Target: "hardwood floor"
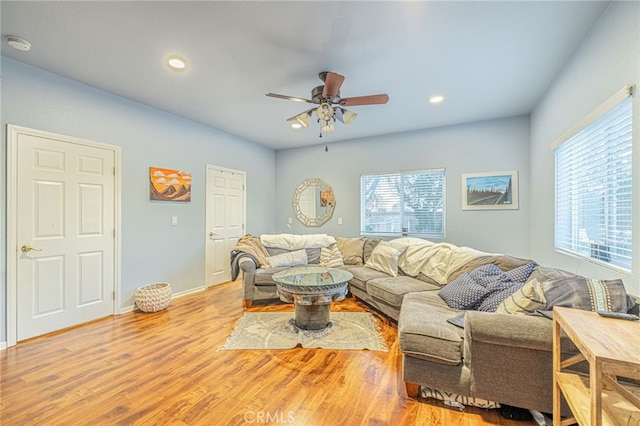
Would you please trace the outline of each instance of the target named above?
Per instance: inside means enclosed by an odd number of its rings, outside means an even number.
[[[216,286],[204,292],[174,299],[166,310],[156,313],[134,312],[104,319],[72,329],[29,340],[0,352],[0,425],[231,425],[254,424],[329,425],[534,425],[534,422],[513,421],[502,418],[496,411],[468,407],[462,412],[446,407],[438,401],[407,399],[401,375],[401,357],[398,350],[396,324],[380,316],[379,321],[390,352],[324,350],[295,348],[290,350],[218,351],[243,313],[240,281]],[[349,299],[332,305],[332,311],[363,311],[370,310],[358,302]],[[250,311],[293,311],[292,304],[255,305]]]

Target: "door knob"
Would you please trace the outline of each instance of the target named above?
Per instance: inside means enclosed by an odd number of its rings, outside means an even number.
[[[216,236],[214,235],[218,235],[216,233],[212,232],[210,232],[209,235],[211,237]]]
[[[40,249],[34,248],[28,245],[24,245],[21,247],[21,251],[25,253],[32,251],[43,251]]]

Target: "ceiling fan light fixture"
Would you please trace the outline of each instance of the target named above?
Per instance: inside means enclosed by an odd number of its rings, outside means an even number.
[[[352,121],[356,119],[358,114],[354,112],[341,108],[344,124],[348,126]]]
[[[334,109],[329,103],[325,102],[324,102],[320,104],[316,110],[317,115],[320,120],[327,121],[333,117],[334,113]]]
[[[324,132],[330,132],[335,130],[335,126],[333,122],[327,121],[325,121],[323,125],[321,127],[321,131]]]
[[[310,120],[311,114],[307,112],[303,112],[295,117],[299,125],[303,126],[306,128],[308,128],[310,124]]]
[[[335,122],[338,121],[348,126],[358,115],[341,107],[346,106],[351,106],[374,105],[386,104],[389,100],[389,96],[385,94],[367,95],[348,98],[341,98],[340,89],[344,80],[344,76],[334,72],[323,71],[318,75],[324,84],[313,88],[311,92],[311,98],[309,99],[278,94],[269,92],[266,96],[282,99],[315,104],[312,108],[302,113],[293,116],[287,119],[288,122],[298,123],[306,128],[310,127],[310,120],[315,110],[317,121],[321,129],[320,138],[324,132],[330,132],[335,130]],[[296,127],[292,124],[292,128]]]
[[[291,124],[291,128],[297,130],[301,128],[302,128],[302,124],[298,122],[296,122]]]

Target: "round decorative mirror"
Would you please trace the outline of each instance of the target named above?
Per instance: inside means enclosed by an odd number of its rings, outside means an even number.
[[[307,178],[297,187],[294,193],[292,204],[296,218],[306,226],[320,226],[330,219],[333,214],[335,206],[335,197],[331,186],[319,178]]]

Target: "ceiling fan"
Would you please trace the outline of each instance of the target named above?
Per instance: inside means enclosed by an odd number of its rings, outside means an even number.
[[[337,73],[324,71],[319,73],[319,77],[325,84],[315,87],[311,92],[311,99],[302,98],[271,93],[267,93],[266,96],[300,102],[310,103],[318,105],[292,117],[286,120],[297,122],[305,127],[309,127],[311,117],[315,110],[317,120],[321,125],[321,137],[323,132],[333,131],[335,127],[333,123],[337,120],[348,126],[358,115],[355,113],[342,107],[349,106],[354,106],[384,104],[388,102],[389,98],[388,94],[382,94],[343,98],[340,97],[340,89],[345,77]]]

